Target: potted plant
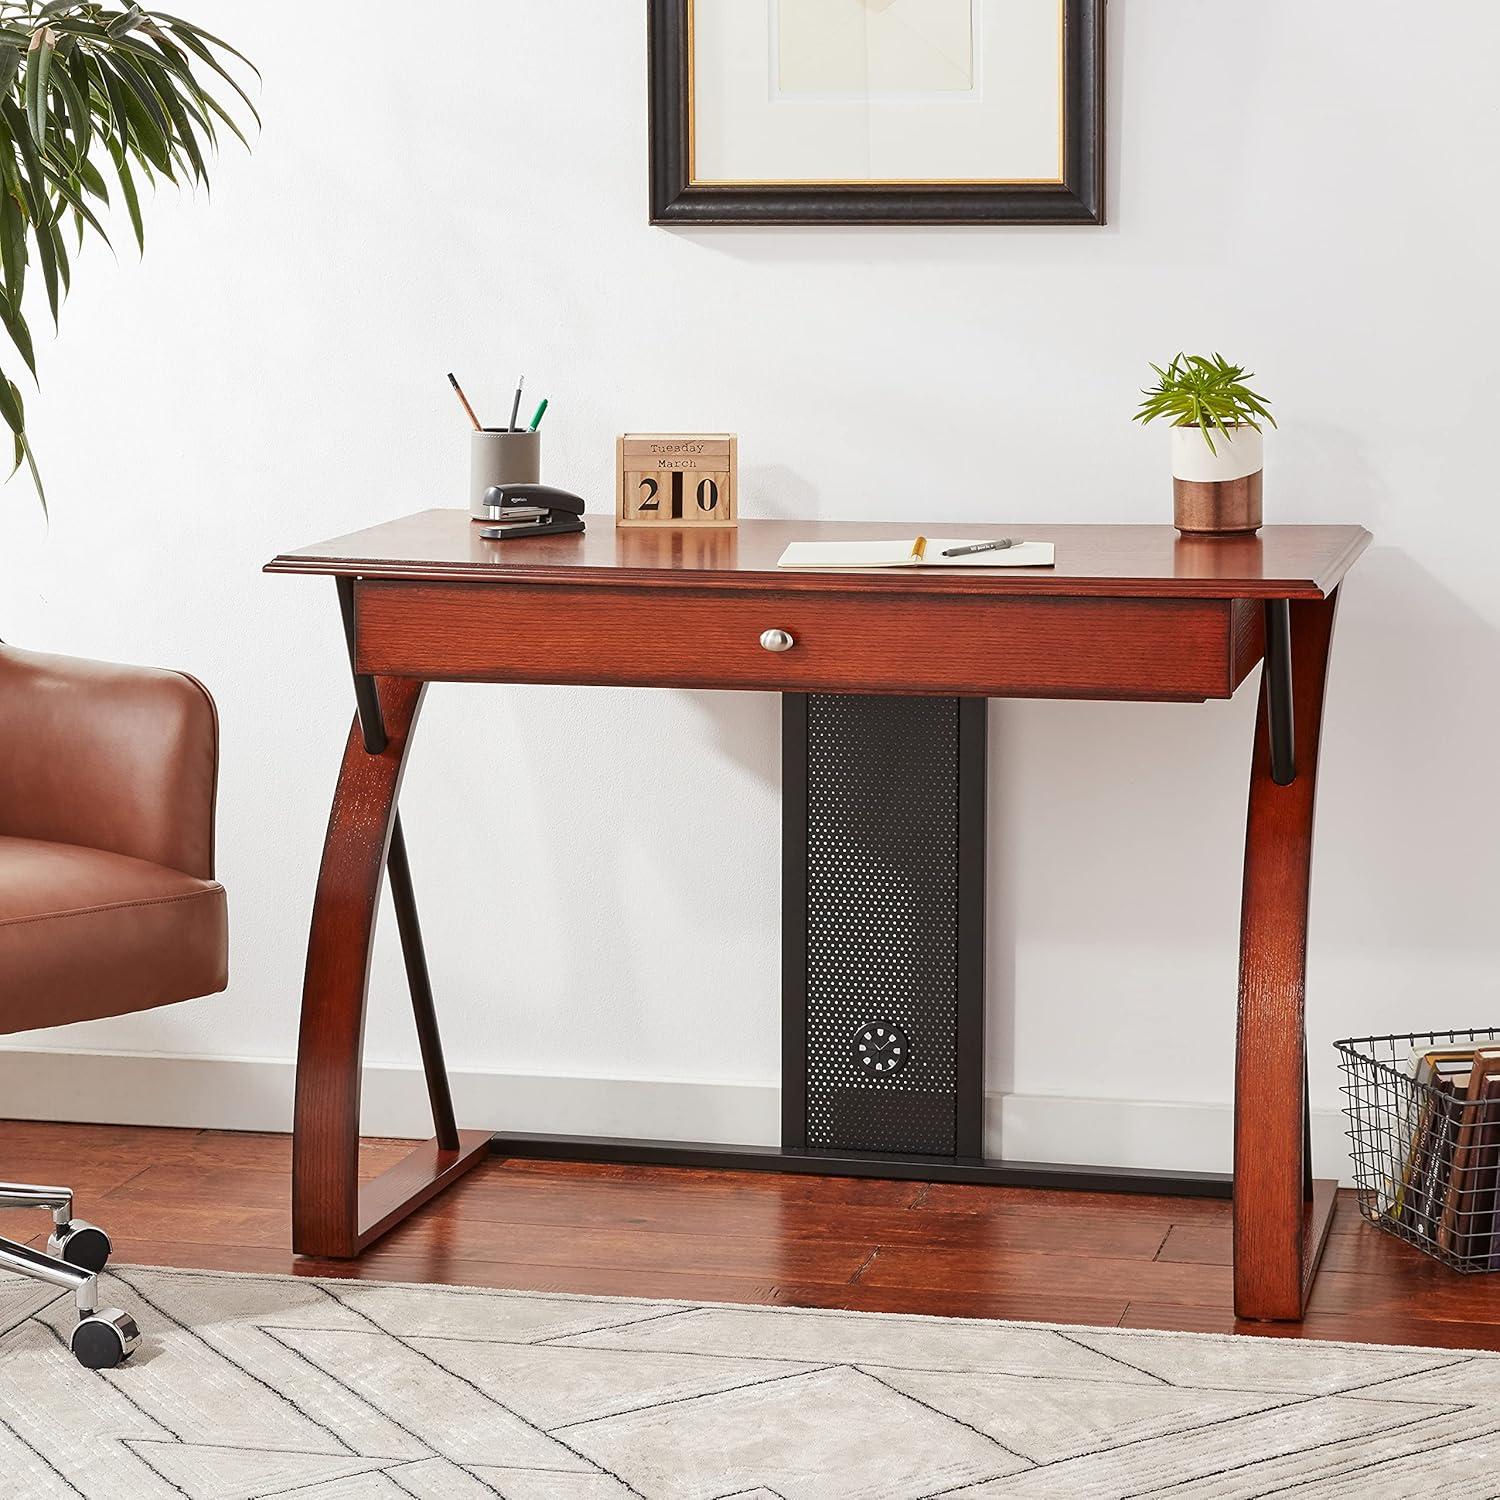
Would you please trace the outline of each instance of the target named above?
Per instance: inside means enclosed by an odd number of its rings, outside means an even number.
[[[229,69],[244,57],[227,43],[180,18],[132,4],[97,3],[93,0],[0,0],[0,323],[20,359],[35,378],[33,341],[24,301],[28,270],[39,269],[54,326],[72,275],[72,260],[89,232],[109,242],[100,214],[115,200],[125,208],[139,247],[144,243],[139,188],[161,182],[203,184],[221,126],[248,145],[231,111],[241,106],[259,123],[253,103]],[[40,477],[27,437],[22,394],[10,374],[11,360],[0,357],[0,416],[13,436],[14,471],[26,462],[41,495]],[[204,82],[233,90],[227,109]]]
[[[1179,355],[1165,368],[1152,364],[1158,382],[1142,392],[1144,399],[1134,419],[1144,424],[1163,418],[1171,421],[1175,524],[1182,533],[1216,535],[1255,533],[1262,524],[1264,450],[1263,421],[1276,425],[1265,400],[1246,385],[1255,375],[1217,355]]]

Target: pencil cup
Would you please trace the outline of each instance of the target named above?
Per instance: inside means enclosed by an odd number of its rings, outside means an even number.
[[[471,471],[470,512],[473,520],[494,521],[499,517],[484,504],[485,493],[493,486],[499,485],[540,482],[540,432],[530,431],[488,430],[471,432]]]

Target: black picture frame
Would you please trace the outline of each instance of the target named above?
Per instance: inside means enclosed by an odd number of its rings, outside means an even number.
[[[858,224],[875,225],[1010,224],[1097,225],[1104,224],[1104,72],[1105,0],[1062,0],[1064,27],[1064,174],[1061,184],[892,185],[694,184],[690,176],[690,0],[648,0],[649,42],[650,222],[657,226]]]

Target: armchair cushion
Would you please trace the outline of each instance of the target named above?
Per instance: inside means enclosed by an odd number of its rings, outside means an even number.
[[[213,829],[218,747],[217,722],[213,701],[198,682],[180,673],[65,658],[0,645],[0,834],[115,852],[209,881],[214,873]]]
[[[64,843],[0,836],[0,1034],[126,1013],[218,992],[227,984],[227,907],[223,887],[141,859]]]

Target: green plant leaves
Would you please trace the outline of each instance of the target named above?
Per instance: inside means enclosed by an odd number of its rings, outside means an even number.
[[[1249,426],[1259,431],[1262,420],[1276,426],[1268,401],[1251,390],[1245,382],[1256,378],[1253,373],[1217,354],[1211,356],[1178,354],[1165,369],[1153,363],[1149,366],[1158,378],[1155,385],[1142,390],[1143,401],[1132,419],[1144,424],[1167,418],[1174,427],[1199,427],[1211,452],[1217,453],[1212,435],[1216,431],[1227,438],[1234,427]]]
[[[261,123],[250,93],[233,71],[240,64],[258,80],[259,74],[235,47],[180,17],[119,0],[0,0],[0,326],[34,378],[35,354],[24,298],[27,272],[33,261],[39,267],[54,324],[71,281],[71,257],[65,234],[70,226],[81,246],[90,235],[109,243],[102,215],[116,185],[138,246],[145,247],[139,182],[206,185],[220,126],[249,146],[242,118]],[[35,457],[26,436],[24,403],[16,383],[0,368],[0,418],[13,436],[14,471],[27,464],[45,508]],[[210,90],[226,84],[228,105]]]
[[[47,128],[47,94],[52,62],[56,45],[56,35],[49,26],[44,25],[32,34],[26,62],[26,105],[34,138],[40,143],[44,140]]]

